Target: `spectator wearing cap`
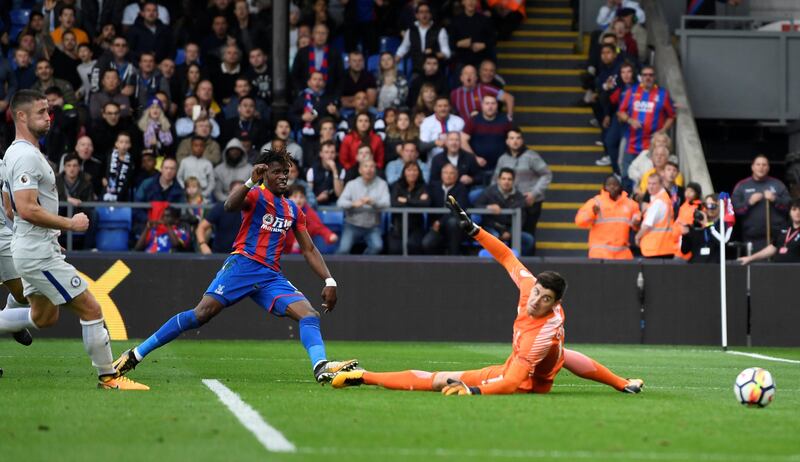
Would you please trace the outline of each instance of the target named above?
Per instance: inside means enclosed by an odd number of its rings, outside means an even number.
[[[420,151],[424,159],[428,159],[444,151],[445,137],[446,133],[453,131],[459,133],[463,131],[465,126],[464,119],[456,115],[451,114],[450,100],[445,96],[440,96],[436,98],[434,106],[434,113],[424,119],[420,127]]]
[[[292,81],[295,91],[301,92],[314,73],[319,73],[323,80],[325,89],[335,98],[341,96],[344,73],[344,69],[340,50],[336,50],[328,44],[329,30],[325,24],[316,24],[313,29],[311,45],[299,49],[293,63],[291,71]]]
[[[247,176],[251,172],[252,167],[248,162],[246,153],[241,141],[237,138],[232,138],[227,144],[222,154],[223,160],[220,164],[214,167],[214,176],[215,180],[214,197],[217,201],[224,202],[227,198],[230,191],[230,184]]]
[[[508,168],[514,171],[514,184],[517,190],[523,195],[525,211],[524,215],[523,230],[533,235],[537,234],[536,229],[547,189],[552,180],[553,175],[548,166],[538,153],[527,148],[524,142],[523,135],[519,128],[511,128],[506,135],[506,144],[507,150],[498,160],[495,168],[493,180],[496,182],[503,168]]]
[[[784,183],[777,179],[769,176],[770,166],[769,161],[765,155],[759,154],[754,159],[751,165],[751,175],[737,183],[732,194],[733,207],[741,225],[742,239],[747,242],[752,242],[754,251],[759,251],[767,246],[771,242],[771,238],[787,226],[786,216],[791,200],[790,194]]]
[[[171,123],[165,114],[161,103],[158,98],[153,97],[144,107],[142,114],[138,121],[137,126],[143,135],[143,148],[152,150],[158,154],[164,154],[173,144],[173,136]]]
[[[479,166],[486,171],[493,172],[497,162],[506,149],[506,133],[512,129],[512,125],[506,115],[498,112],[498,101],[495,95],[487,94],[482,97],[481,112],[468,120],[463,134],[465,150],[475,155]]]
[[[364,55],[359,51],[355,50],[348,53],[349,61],[348,59],[349,67],[343,78],[343,86],[341,98],[341,104],[343,108],[354,108],[354,95],[359,92],[365,92],[369,106],[375,106],[377,98],[377,84],[374,76],[365,70],[365,60]]]
[[[403,39],[395,55],[395,61],[399,61],[410,54],[414,74],[422,74],[424,61],[426,55],[434,55],[441,61],[449,59],[452,55],[447,30],[434,24],[430,4],[425,1],[419,1],[416,6],[415,11],[416,22],[403,33]]]
[[[600,7],[597,17],[596,22],[600,29],[604,29],[608,28],[624,7],[625,8],[634,9],[638,24],[644,24],[646,21],[645,13],[637,1],[631,0],[607,0],[606,4]]]
[[[491,57],[495,44],[495,32],[490,19],[486,16],[477,11],[478,0],[461,0],[463,11],[452,19],[448,28],[449,36],[455,45],[452,62],[459,66],[469,64],[477,67],[482,60]]]
[[[130,49],[133,59],[137,58],[143,53],[154,53],[156,61],[160,61],[166,58],[174,55],[174,49],[171,30],[158,18],[158,5],[153,1],[148,1],[143,4],[138,18],[128,31],[127,35]]]
[[[505,103],[508,120],[513,119],[514,103],[514,98],[510,93],[482,83],[478,83],[477,69],[471,65],[467,65],[462,68],[460,76],[461,86],[453,90],[450,94],[450,100],[453,106],[462,118],[467,119],[475,116],[479,114],[481,109],[482,99],[484,95],[493,95],[500,101]]]

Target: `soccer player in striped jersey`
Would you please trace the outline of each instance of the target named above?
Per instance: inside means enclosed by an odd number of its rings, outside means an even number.
[[[316,380],[321,383],[329,382],[335,372],[356,368],[357,360],[339,361],[328,361],[320,330],[319,314],[302,293],[287,280],[280,270],[280,258],[285,246],[287,231],[292,230],[310,267],[325,283],[322,293],[322,306],[326,312],[333,310],[337,302],[336,283],[307,231],[305,215],[293,202],[283,197],[288,187],[289,157],[285,150],[264,150],[257,161],[247,182],[233,189],[225,202],[225,211],[242,211],[242,222],[239,233],[234,242],[233,250],[195,308],[177,314],[140,345],[123,353],[114,363],[117,373],[123,375],[130,371],[151,352],[176,338],[184,331],[197,328],[206,323],[225,308],[248,296],[267,311],[279,317],[287,316],[299,323],[300,339],[310,358]]]
[[[627,380],[613,374],[608,369],[582,354],[564,348],[564,326],[565,314],[560,302],[566,289],[566,282],[560,274],[546,270],[535,277],[502,242],[474,224],[452,196],[448,196],[447,205],[458,215],[460,223],[465,232],[477,240],[505,268],[520,291],[517,315],[514,323],[513,352],[503,365],[493,365],[477,370],[446,372],[409,371],[380,373],[357,370],[338,372],[331,382],[334,388],[365,384],[382,386],[389,389],[435,391],[439,390],[446,395],[498,394],[522,393],[546,393],[550,391],[555,377],[564,365],[576,375],[608,384],[623,392],[638,393],[644,385],[640,379]]]

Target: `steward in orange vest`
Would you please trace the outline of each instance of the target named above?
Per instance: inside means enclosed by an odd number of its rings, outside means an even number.
[[[615,176],[610,176],[606,180],[600,193],[587,201],[579,210],[575,217],[575,223],[578,227],[590,229],[589,236],[589,258],[621,260],[632,259],[633,255],[629,247],[629,237],[631,229],[637,229],[641,217],[638,204],[627,196],[626,192],[622,191],[621,184]]]
[[[673,258],[675,251],[675,242],[672,232],[674,217],[671,198],[662,185],[662,180],[659,175],[650,175],[647,188],[651,198],[651,204],[644,213],[640,231],[636,234],[636,241],[644,257],[663,258]]]

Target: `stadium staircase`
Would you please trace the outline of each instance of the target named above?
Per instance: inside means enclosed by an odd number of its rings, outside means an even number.
[[[602,156],[603,148],[594,143],[600,139],[600,129],[588,124],[593,117],[591,108],[577,105],[583,94],[578,77],[588,56],[575,53],[578,33],[571,30],[573,12],[569,5],[569,0],[527,0],[528,18],[513,35],[512,40],[498,43],[498,73],[507,81],[506,89],[516,96],[514,123],[522,128],[527,145],[542,156],[553,172],[553,181],[547,192],[542,213],[536,232],[536,256],[586,256],[588,232],[574,226],[574,218],[578,208],[589,198],[598,192],[605,177],[611,173],[611,167],[597,167],[594,162]],[[584,39],[584,50],[588,50],[588,37]]]

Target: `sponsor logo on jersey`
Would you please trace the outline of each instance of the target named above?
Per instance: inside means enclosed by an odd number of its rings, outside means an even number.
[[[285,234],[291,227],[293,223],[293,220],[279,217],[276,217],[268,213],[263,216],[262,222],[261,229],[265,231]]]
[[[638,112],[642,112],[647,113],[653,112],[655,106],[655,102],[638,100],[634,102],[634,110]]]

